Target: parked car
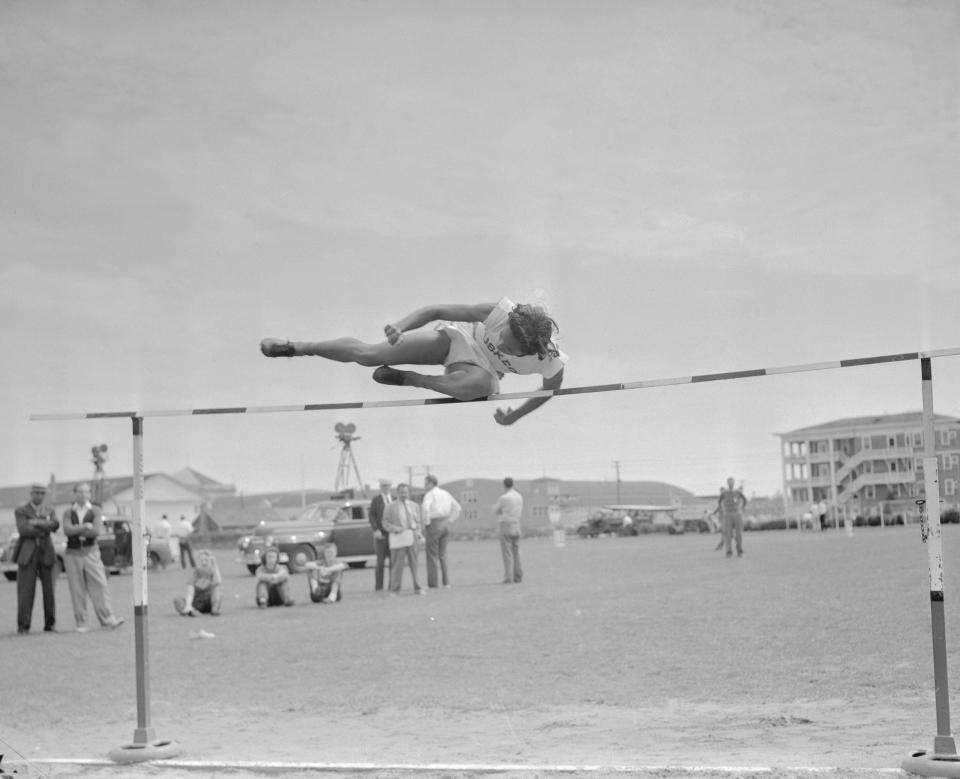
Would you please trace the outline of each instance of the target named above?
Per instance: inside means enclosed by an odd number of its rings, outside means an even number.
[[[269,546],[277,546],[280,551],[280,561],[293,573],[300,573],[306,570],[306,565],[320,557],[320,551],[325,543],[332,542],[337,545],[339,559],[356,568],[361,568],[376,557],[374,537],[368,518],[370,499],[331,499],[310,504],[288,522],[261,522],[252,534],[239,539],[240,561],[253,575],[259,565],[264,550]]]
[[[129,520],[123,517],[104,517],[104,530],[98,538],[102,561],[107,572],[113,574],[118,574],[132,566],[132,527]],[[164,568],[173,561],[169,544],[162,540],[155,540],[151,538],[148,547],[147,565],[149,569]],[[17,563],[11,558],[19,536],[15,530],[0,551],[0,568],[8,581],[15,581],[17,577]],[[66,570],[63,562],[66,548],[66,538],[60,532],[53,536],[59,572]]]
[[[685,523],[674,516],[677,506],[636,504],[619,504],[602,507],[603,509],[595,512],[578,526],[577,533],[581,538],[593,538],[606,533],[623,536],[632,536],[654,532],[666,532],[672,535],[685,533]]]
[[[606,534],[622,535],[631,533],[624,528],[624,516],[611,511],[595,511],[578,525],[576,533],[581,538],[594,538]],[[628,523],[627,528],[631,527]]]

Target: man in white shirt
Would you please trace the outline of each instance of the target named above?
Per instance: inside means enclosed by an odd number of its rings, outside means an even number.
[[[436,588],[438,584],[437,570],[439,565],[442,583],[445,588],[450,588],[446,554],[450,523],[455,522],[461,512],[461,506],[450,493],[439,487],[437,477],[431,474],[425,477],[425,493],[422,503],[422,515],[425,528],[427,564],[427,583],[429,588]]]
[[[156,525],[154,534],[157,540],[161,540],[169,546],[172,561],[176,561],[179,557],[179,540],[173,535],[172,526],[167,515],[163,514],[160,521]]]
[[[507,491],[499,497],[493,508],[499,519],[499,526],[501,549],[504,568],[504,577],[501,583],[521,583],[523,574],[519,554],[519,541],[521,534],[520,522],[523,510],[523,497],[514,487],[513,478],[507,477],[502,481]]]
[[[183,515],[181,515],[177,525],[172,528],[171,535],[177,539],[181,566],[185,570],[188,557],[191,569],[196,567],[191,545],[189,539],[194,530],[193,524]]]
[[[825,530],[828,526],[828,504],[822,499],[814,505],[815,513],[819,518],[819,521],[821,530]]]

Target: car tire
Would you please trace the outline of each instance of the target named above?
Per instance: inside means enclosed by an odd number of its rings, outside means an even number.
[[[288,561],[287,566],[290,572],[295,574],[302,573],[306,570],[306,563],[315,561],[317,558],[316,550],[309,544],[298,544],[288,556]]]

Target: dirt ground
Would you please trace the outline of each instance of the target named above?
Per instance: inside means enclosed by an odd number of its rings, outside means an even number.
[[[348,572],[343,602],[332,606],[310,604],[304,577],[294,578],[295,607],[258,611],[253,602],[253,581],[230,549],[217,552],[226,580],[223,617],[180,618],[170,605],[186,579],[178,568],[149,576],[148,653],[150,721],[159,739],[176,741],[183,750],[178,760],[229,763],[297,762],[391,766],[447,766],[436,775],[468,775],[449,766],[593,766],[605,774],[620,768],[654,771],[663,766],[772,767],[785,777],[791,767],[837,768],[843,777],[895,771],[907,753],[931,747],[936,730],[926,553],[917,528],[857,529],[856,534],[776,531],[746,534],[746,556],[729,560],[714,550],[716,535],[571,539],[560,549],[547,539],[526,540],[521,546],[526,576],[521,585],[502,585],[498,545],[493,542],[459,542],[449,549],[454,587],[414,597],[408,579],[398,599],[374,593],[371,569]],[[59,775],[135,775],[132,768],[80,767],[131,740],[137,724],[132,576],[111,578],[115,608],[129,622],[118,630],[75,634],[65,578],[57,581],[58,634],[38,633],[39,605],[30,636],[16,636],[14,583],[0,601],[4,665],[2,741],[8,764]],[[947,629],[950,667],[960,662],[955,599],[960,579],[950,554],[957,528],[946,527],[944,541],[947,581]],[[175,776],[183,767],[140,767],[137,774]],[[201,628],[215,637],[191,638]]]

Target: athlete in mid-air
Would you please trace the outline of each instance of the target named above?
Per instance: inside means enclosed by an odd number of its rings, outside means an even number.
[[[543,375],[542,390],[554,390],[561,387],[566,356],[553,341],[557,325],[538,305],[516,304],[504,297],[497,303],[432,305],[418,309],[383,329],[388,340],[371,345],[349,337],[317,342],[297,342],[268,338],[261,342],[261,352],[268,357],[318,356],[337,361],[377,367],[372,376],[378,383],[426,388],[463,401],[479,399],[499,392],[499,380],[506,373]],[[510,425],[549,400],[548,396],[529,398],[517,408],[497,409],[494,416],[499,424]],[[446,370],[441,376],[396,369],[392,365],[444,365]],[[419,330],[431,322],[439,322],[434,329]]]

